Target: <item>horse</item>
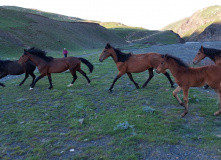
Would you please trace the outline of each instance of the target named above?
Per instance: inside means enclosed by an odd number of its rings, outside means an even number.
[[[31,85],[33,83],[36,76],[35,77],[34,71],[36,68],[36,66],[30,61],[25,62],[27,63],[22,64],[22,65],[18,63],[18,60],[13,61],[9,60],[0,60],[0,79],[6,77],[8,75],[20,75],[24,73],[25,73],[25,77],[21,83],[18,85],[21,86],[29,76],[30,74],[32,77],[32,81]],[[0,86],[4,87],[6,86],[2,83],[0,83]]]
[[[124,53],[120,51],[120,50],[113,47],[108,43],[107,43],[99,58],[100,63],[101,62],[110,56],[112,57],[119,71],[118,75],[115,78],[112,84],[109,89],[111,92],[113,88],[115,83],[120,77],[126,73],[131,81],[132,81],[137,89],[139,88],[139,85],[134,80],[131,73],[137,73],[142,72],[148,70],[149,72],[149,77],[143,85],[142,88],[145,88],[148,83],[153,77],[154,76],[153,71],[153,70],[155,67],[156,69],[160,62],[159,59],[161,55],[162,54],[156,53],[134,54],[129,53],[129,54]],[[169,74],[166,72],[164,72],[164,74],[168,79],[170,83],[172,88],[173,88],[174,83],[171,79]]]
[[[217,92],[219,99],[220,103],[218,111],[213,114],[218,116],[221,112],[221,75],[218,73],[221,73],[221,67],[220,67],[216,65],[211,65],[195,68],[190,67],[187,65],[182,61],[176,57],[166,54],[167,55],[162,55],[160,64],[157,68],[156,72],[159,73],[163,73],[168,69],[169,69],[174,77],[176,82],[178,86],[173,92],[173,96],[176,98],[180,105],[184,107],[185,109],[183,113],[182,112],[181,117],[184,117],[188,112],[188,92],[190,87],[198,87],[202,86],[207,83],[207,84]],[[183,94],[184,104],[177,95],[179,91],[183,90]]]
[[[221,66],[221,50],[209,48],[204,48],[202,45],[201,47],[196,55],[193,60],[193,64],[197,64],[198,63],[206,57],[209,57],[216,65]]]
[[[34,87],[38,80],[39,80],[45,76],[47,76],[49,81],[50,86],[49,87],[48,89],[52,89],[53,87],[52,82],[51,73],[60,73],[65,71],[69,69],[69,70],[73,77],[73,81],[67,86],[70,87],[74,85],[72,84],[76,81],[77,77],[76,72],[77,71],[83,75],[87,80],[88,84],[90,84],[91,80],[87,77],[86,73],[81,69],[81,62],[83,62],[89,69],[90,73],[92,72],[94,68],[92,64],[87,60],[83,58],[79,57],[69,57],[59,58],[55,58],[48,56],[46,56],[46,52],[39,49],[37,49],[33,47],[34,48],[27,49],[29,50],[24,49],[24,52],[22,56],[20,57],[18,61],[20,64],[24,63],[29,60],[33,62],[37,67],[40,73],[40,74],[35,80],[32,85],[31,84],[30,90],[34,89]]]
[[[198,63],[206,57],[209,57],[216,65],[221,66],[221,50],[209,48],[204,48],[202,45],[201,47],[196,55],[193,60],[193,64],[197,64]],[[210,86],[206,85],[203,87],[206,89]]]

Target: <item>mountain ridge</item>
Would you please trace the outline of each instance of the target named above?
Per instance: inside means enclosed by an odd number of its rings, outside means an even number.
[[[191,16],[170,24],[163,28],[162,30],[172,30],[178,34],[187,41],[204,41],[213,40],[217,38],[211,38],[210,40],[208,36],[207,38],[204,36],[200,36],[201,33],[206,34],[202,32],[208,27],[213,24],[217,24],[217,23],[221,22],[221,6],[215,5],[216,6],[211,6],[201,9],[197,11]],[[216,36],[214,33],[213,36]],[[216,29],[219,29],[220,25],[219,27]]]

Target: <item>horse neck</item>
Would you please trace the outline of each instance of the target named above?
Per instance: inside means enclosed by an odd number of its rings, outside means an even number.
[[[110,56],[112,57],[115,63],[119,62],[116,60],[118,60],[117,55],[115,51],[113,51]]]
[[[168,64],[168,68],[171,72],[171,74],[175,77],[177,77],[181,72],[182,74],[182,71],[186,70],[186,68],[182,66],[181,66],[178,64],[177,63],[175,60],[171,59],[169,60],[170,62]]]
[[[216,61],[219,60],[219,56],[217,55],[211,55],[211,52],[207,51],[209,50],[204,49],[204,53],[206,56],[206,57],[210,58],[216,65]],[[218,59],[217,60],[217,58],[218,58]]]
[[[37,56],[33,55],[31,55],[30,58],[31,61],[37,66],[43,62],[41,61],[45,61]]]

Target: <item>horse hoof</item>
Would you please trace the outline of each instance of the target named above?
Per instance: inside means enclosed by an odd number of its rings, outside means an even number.
[[[219,112],[215,112],[214,115],[216,116],[220,114]]]
[[[31,88],[28,90],[33,90],[35,88]]]
[[[74,84],[71,84],[67,85],[67,87],[72,87],[73,85]]]
[[[187,113],[182,113],[180,116],[183,118]]]
[[[89,86],[90,86],[90,83],[86,84]]]

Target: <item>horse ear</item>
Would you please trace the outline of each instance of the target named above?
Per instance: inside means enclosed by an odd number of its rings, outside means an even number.
[[[203,46],[201,46],[200,51],[203,51]]]
[[[27,55],[27,51],[28,50],[24,49],[24,54]]]
[[[112,46],[108,43],[107,43],[105,48],[108,49],[112,48],[110,47]]]

